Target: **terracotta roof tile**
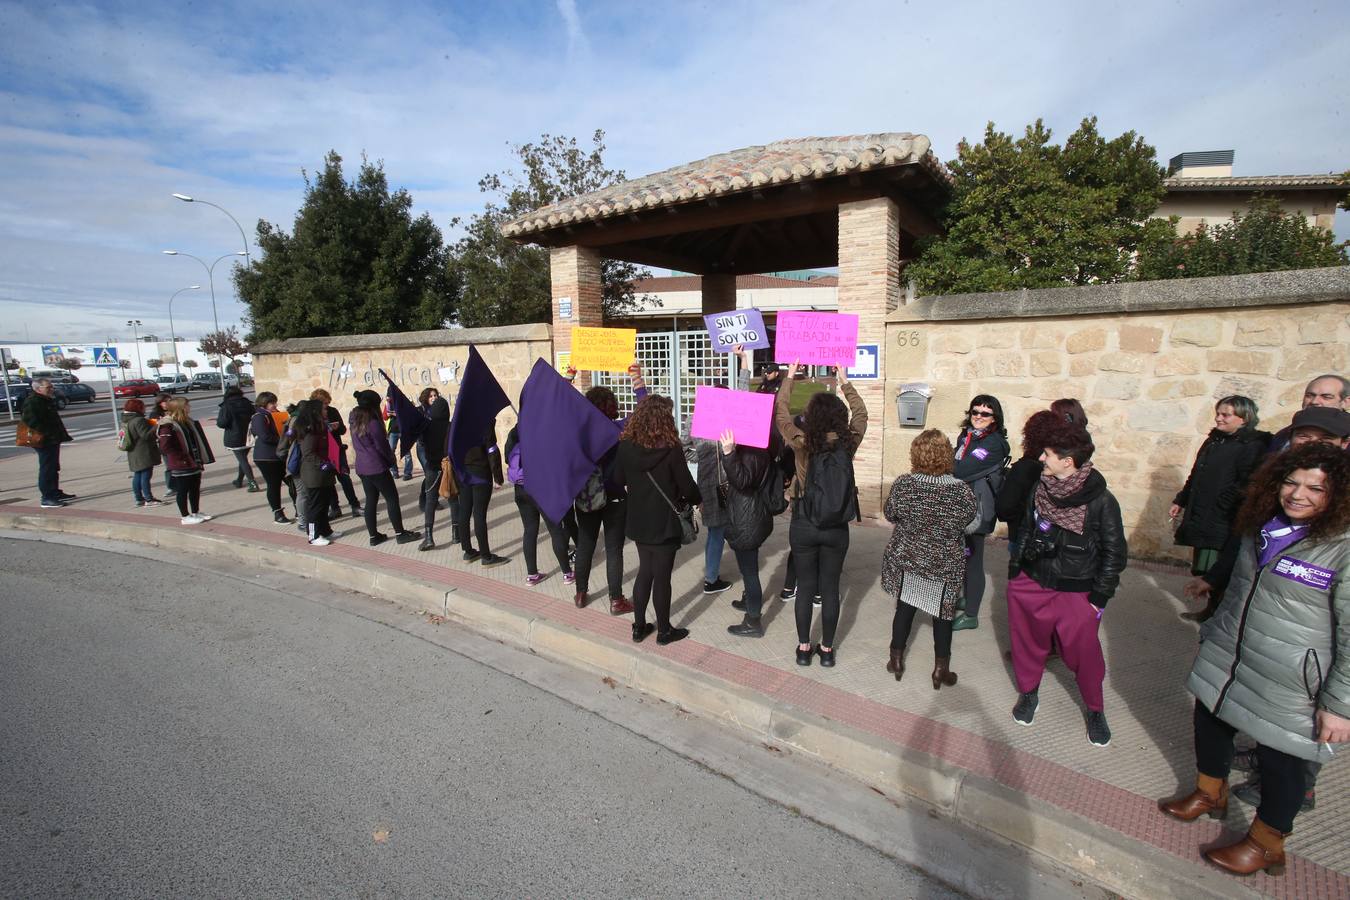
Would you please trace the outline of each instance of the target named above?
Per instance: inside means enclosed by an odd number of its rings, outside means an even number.
[[[1312,174],[1305,175],[1183,177],[1171,177],[1164,179],[1164,185],[1168,191],[1257,190],[1265,188],[1292,189],[1347,189],[1339,174]]]

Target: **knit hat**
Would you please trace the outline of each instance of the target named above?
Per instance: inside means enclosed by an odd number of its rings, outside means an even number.
[[[1332,407],[1309,407],[1296,413],[1293,418],[1292,425],[1294,429],[1305,427],[1314,427],[1340,438],[1350,437],[1350,412]]]
[[[358,407],[363,407],[378,412],[380,408],[381,398],[377,392],[370,390],[362,390],[354,392],[354,396]]]

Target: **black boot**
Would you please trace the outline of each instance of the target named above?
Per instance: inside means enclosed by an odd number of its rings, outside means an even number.
[[[751,617],[746,615],[740,624],[729,626],[727,630],[730,634],[738,636],[755,637],[762,637],[764,633],[759,617]]]
[[[433,527],[426,527],[423,531],[423,539],[418,548],[419,551],[428,551],[434,549],[435,545],[433,537]]]

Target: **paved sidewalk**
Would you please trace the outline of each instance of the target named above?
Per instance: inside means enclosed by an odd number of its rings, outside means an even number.
[[[1182,688],[1194,650],[1196,627],[1177,618],[1185,572],[1171,567],[1134,563],[1102,621],[1107,662],[1106,711],[1114,733],[1110,748],[1095,748],[1087,742],[1076,686],[1062,663],[1052,662],[1041,690],[1040,708],[1033,728],[1016,726],[1009,713],[1016,697],[1004,651],[1008,649],[1002,541],[987,548],[990,582],[981,628],[956,634],[953,663],[960,684],[935,693],[927,676],[931,661],[931,632],[925,623],[915,628],[904,682],[884,672],[894,601],[880,591],[880,558],[890,530],[870,525],[855,527],[845,571],[844,604],[837,641],[839,664],[834,670],[795,666],[792,606],[776,599],[785,566],[787,520],[782,518],[762,553],[767,636],[760,640],[731,638],[724,629],[741,618],[729,605],[740,593],[733,555],[726,553],[721,571],[733,589],[712,597],[702,595],[702,543],[683,550],[677,560],[673,619],[692,630],[691,640],[663,649],[649,641],[640,648],[831,719],[992,780],[1149,846],[1181,863],[1206,869],[1198,850],[1222,836],[1210,820],[1183,826],[1156,813],[1154,800],[1193,780],[1189,695]],[[431,553],[417,553],[414,545],[367,548],[363,522],[348,517],[333,523],[342,538],[330,548],[308,548],[294,528],[273,525],[262,495],[232,488],[233,461],[212,465],[203,488],[202,509],[217,518],[193,529],[177,525],[176,507],[134,510],[124,456],[105,440],[69,445],[63,450],[63,489],[81,496],[70,508],[42,513],[166,526],[313,554],[374,561],[386,571],[412,573],[438,583],[451,584],[613,640],[625,641],[629,618],[611,619],[604,610],[604,560],[597,558],[591,583],[600,599],[578,612],[553,563],[545,536],[539,547],[540,568],[550,576],[539,586],[526,589],[520,525],[509,489],[495,493],[489,515],[493,551],[510,556],[511,563],[492,570],[463,563],[449,543]],[[1285,897],[1350,897],[1350,847],[1343,824],[1350,819],[1350,769],[1338,759],[1322,771],[1316,811],[1301,814],[1288,848],[1299,857],[1286,876],[1233,880],[1233,886]],[[35,458],[0,460],[0,512],[36,513]],[[400,482],[407,524],[417,526],[416,481]],[[1225,826],[1244,832],[1254,810],[1234,801]],[[636,570],[636,555],[630,546],[625,558],[628,585]],[[437,537],[448,543],[449,528],[443,511]]]

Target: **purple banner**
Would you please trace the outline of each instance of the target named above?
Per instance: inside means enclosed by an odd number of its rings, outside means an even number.
[[[770,346],[761,311],[755,309],[745,309],[708,314],[704,317],[713,351],[731,353],[738,344],[747,349],[767,348]]]
[[[1303,585],[1319,590],[1328,590],[1336,574],[1335,570],[1331,570],[1287,556],[1281,558],[1274,566],[1274,573]]]

